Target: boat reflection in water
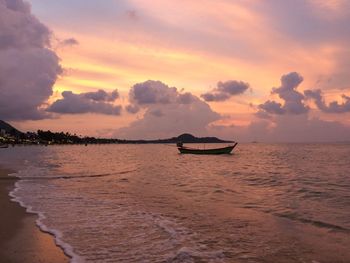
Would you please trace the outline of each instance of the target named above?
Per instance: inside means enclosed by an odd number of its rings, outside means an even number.
[[[236,142],[232,145],[220,148],[205,149],[191,148],[183,146],[183,144],[182,142],[178,142],[177,145],[177,147],[181,154],[216,154],[214,155],[223,154],[230,154],[235,147],[236,147],[238,143]]]

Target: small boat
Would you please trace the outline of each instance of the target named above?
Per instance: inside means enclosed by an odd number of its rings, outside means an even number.
[[[228,146],[221,148],[202,149],[184,147],[182,143],[177,143],[177,147],[180,152],[180,153],[185,154],[206,154],[204,155],[211,154],[217,155],[220,154],[230,154],[233,149],[235,148],[238,143],[236,142],[234,145]]]
[[[0,148],[8,148],[9,147],[8,144],[0,144]]]

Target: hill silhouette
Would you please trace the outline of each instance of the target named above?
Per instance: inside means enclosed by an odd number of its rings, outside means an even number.
[[[6,122],[2,120],[0,120],[0,130],[5,130],[6,133],[11,135],[14,136],[19,136],[23,133],[12,126]]]
[[[194,135],[187,133],[185,133],[175,137],[165,139],[149,140],[122,140],[121,143],[137,143],[141,144],[154,143],[175,143],[179,142],[186,143],[231,143],[232,141],[223,140],[216,137],[195,137]]]

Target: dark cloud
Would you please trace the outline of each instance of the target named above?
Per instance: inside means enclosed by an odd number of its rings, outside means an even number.
[[[119,96],[118,90],[115,90],[110,93],[108,93],[105,91],[101,89],[99,91],[93,92],[82,93],[82,94],[85,98],[90,99],[96,101],[106,101],[111,102],[116,100]]]
[[[267,120],[272,119],[272,117],[267,111],[263,110],[258,110],[254,115],[257,117],[261,119],[265,119]]]
[[[11,49],[45,48],[50,45],[50,30],[35,17],[31,13],[30,6],[28,3],[21,0],[0,0],[0,15],[1,19],[0,28],[0,50]]]
[[[1,2],[4,2],[6,4],[8,9],[15,11],[26,12],[30,12],[30,4],[21,0],[6,0]]]
[[[154,104],[169,104],[173,103],[186,104],[190,104],[197,98],[188,92],[184,93],[179,93],[176,87],[170,87],[163,83],[159,81],[148,80],[148,81],[141,83],[135,84],[130,90],[129,95],[129,99],[132,105],[137,105],[142,106]],[[128,112],[134,112],[133,111]]]
[[[56,101],[46,109],[49,112],[64,114],[73,114],[94,113],[110,115],[120,115],[121,111],[121,106],[116,106],[111,103],[118,97],[118,91],[113,91],[112,93],[108,93],[102,90],[95,92],[90,92],[86,93],[76,94],[70,91],[66,91],[62,92],[63,98]]]
[[[305,96],[297,90],[297,88],[303,80],[302,76],[295,72],[290,73],[282,76],[281,81],[281,86],[277,88],[273,88],[271,94],[277,94],[284,102],[284,104],[269,100],[262,104],[258,106],[259,110],[269,114],[276,114],[280,115],[285,114],[303,114],[309,112],[309,107],[304,104]]]
[[[172,87],[168,87],[168,86],[159,81],[148,80],[148,81],[141,83],[135,84],[131,89],[129,93],[129,98],[132,103],[141,105],[154,104],[167,104],[173,102],[173,100],[177,98],[178,93],[176,88]]]
[[[302,76],[295,72],[293,72],[286,75],[283,75],[281,79],[281,86],[278,88],[274,88],[272,92],[273,94],[277,94],[285,102],[283,108],[287,113],[296,114],[300,114],[308,112],[309,108],[303,104],[304,97],[303,94],[297,91],[297,88],[303,80]]]
[[[0,0],[0,117],[6,120],[18,120],[39,119],[49,117],[45,112],[41,110],[42,106],[52,94],[52,88],[58,76],[62,73],[62,69],[59,64],[59,58],[53,51],[49,49],[50,43],[50,30],[31,14],[30,5],[22,0]]]
[[[316,105],[318,109],[326,113],[343,113],[350,112],[350,97],[347,96],[343,94],[342,96],[343,100],[343,104],[340,104],[336,101],[330,102],[328,106],[323,98],[322,91],[318,89],[319,90],[305,90],[304,93],[307,98],[312,99],[314,100]]]
[[[350,140],[350,128],[338,122],[326,121],[308,116],[309,108],[304,103],[308,96],[300,93],[297,89],[304,79],[298,74],[293,72],[282,77],[280,86],[272,90],[272,94],[277,94],[285,103],[281,103],[270,100],[258,106],[256,115],[258,119],[246,126],[225,126],[215,125],[215,121],[224,118],[212,110],[208,104],[190,93],[183,93],[158,81],[148,81],[134,85],[129,94],[131,104],[127,107],[136,107],[135,112],[143,109],[144,115],[126,127],[116,130],[115,137],[135,139],[142,138],[153,139],[174,136],[184,132],[188,132],[199,135],[212,135],[240,141],[292,142],[309,142],[343,141]],[[134,87],[145,87],[145,93],[138,91],[136,97]]]
[[[140,108],[138,105],[130,105],[130,104],[126,106],[125,109],[126,111],[132,114],[134,114],[138,112],[139,112]]]
[[[223,93],[213,92],[214,93],[207,92],[209,93],[205,93],[200,96],[204,99],[204,100],[208,102],[215,101],[224,101],[230,98],[230,97],[227,93]]]
[[[190,104],[196,100],[196,97],[190,93],[188,92],[180,94],[178,94],[178,96],[177,101],[181,104]]]
[[[212,101],[224,101],[235,95],[238,95],[243,93],[249,88],[249,84],[241,81],[230,80],[232,81],[220,82],[222,81],[218,82],[217,87],[213,91],[206,93],[202,94],[201,96],[204,100],[209,102]]]
[[[282,107],[282,104],[277,102],[268,100],[264,104],[260,104],[259,107],[260,110],[263,110],[258,112],[264,112],[272,114],[283,114],[287,111]]]
[[[115,136],[122,138],[129,138],[133,139],[142,138],[163,138],[171,136],[175,136],[185,132],[188,132],[200,135],[206,135],[209,124],[221,118],[221,116],[212,110],[209,105],[189,92],[185,93],[180,93],[175,87],[170,87],[159,81],[152,81],[151,80],[134,85],[131,89],[129,95],[130,104],[126,108],[127,112],[136,113],[141,109],[145,110],[142,118],[135,121],[128,126],[117,130]]]
[[[258,110],[255,114],[260,120],[254,121],[248,126],[242,126],[230,127],[226,130],[216,127],[216,132],[220,131],[222,135],[230,132],[234,135],[243,140],[248,141],[256,140],[260,141],[279,142],[315,142],[338,141],[345,141],[350,140],[350,128],[343,124],[335,121],[325,121],[318,118],[313,118],[308,115],[309,109],[305,104],[306,99],[313,99],[320,110],[324,112],[333,113],[339,113],[350,112],[350,97],[343,95],[344,103],[340,104],[336,102],[332,102],[327,106],[320,90],[305,90],[304,95],[296,90],[303,80],[302,76],[295,72],[282,76],[280,87],[272,89],[272,94],[277,94],[284,102],[284,104],[269,100],[258,106]]]
[[[74,38],[70,38],[66,39],[60,42],[62,43],[59,43],[63,46],[72,46],[79,45],[79,42]]]
[[[309,99],[314,99],[317,106],[317,107],[323,111],[327,108],[323,99],[321,92],[321,90],[305,90],[304,92],[305,96]]]
[[[249,84],[241,81],[237,81],[233,80],[231,81],[221,82],[218,82],[217,87],[217,91],[226,93],[232,95],[238,95],[243,93],[249,88]]]

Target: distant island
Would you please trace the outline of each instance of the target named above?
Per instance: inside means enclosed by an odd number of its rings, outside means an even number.
[[[36,132],[27,132],[25,133],[20,131],[4,121],[0,120],[0,144],[10,144],[41,145],[64,144],[174,144],[180,141],[184,143],[230,143],[233,141],[222,140],[215,137],[196,137],[187,133],[172,138],[152,140],[126,140],[122,139],[100,138],[91,137],[87,136],[83,137],[75,134],[71,134],[67,132],[55,132],[39,130]]]

